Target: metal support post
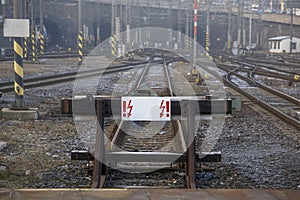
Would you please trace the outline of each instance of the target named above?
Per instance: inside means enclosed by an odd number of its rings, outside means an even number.
[[[15,78],[14,82],[15,102],[13,106],[14,109],[24,109],[25,107],[24,94],[24,85],[23,81],[24,77],[23,66],[23,49],[22,38],[16,37],[18,38],[14,38],[14,76]],[[20,18],[20,12],[19,14],[20,8],[20,1],[18,0],[14,0],[13,3],[13,16],[15,19]]]
[[[132,43],[130,35],[131,23],[131,4],[128,3],[128,1],[126,1],[126,42],[128,46],[130,43],[130,49],[132,49]]]
[[[28,60],[28,39],[26,36],[24,39],[24,59]]]
[[[241,3],[240,1],[236,2],[238,3],[238,9],[237,24],[238,28],[237,29],[238,33],[237,31],[237,54],[238,58],[240,54],[241,38]]]
[[[206,51],[206,55],[209,56],[210,48],[210,37],[209,39],[210,35],[210,13],[209,9],[211,8],[208,8],[207,13],[207,19],[206,34],[206,49],[205,47]]]
[[[32,60],[33,62],[37,60],[36,47],[35,35],[35,31],[33,30],[32,29],[31,38],[31,46],[32,56]]]
[[[243,43],[243,47],[247,46],[246,45],[246,33],[245,26],[244,11],[245,11],[244,6],[245,6],[245,2],[246,1],[242,0],[242,12],[241,16],[242,20],[242,36],[243,40],[242,38]]]
[[[291,17],[290,32],[290,54],[292,54],[293,46],[293,7],[291,10]]]
[[[190,48],[189,41],[189,25],[190,19],[189,21],[190,16],[189,11],[186,11],[186,18],[185,33],[185,43],[186,49],[189,49]]]
[[[41,32],[39,36],[39,40],[40,54],[43,55],[44,55],[44,37],[42,33]]]
[[[111,51],[112,55],[116,58],[118,55],[117,45],[116,36],[114,35],[112,35],[111,40]]]
[[[117,42],[118,44],[121,40],[120,29],[120,18],[118,17],[116,17],[115,21],[116,27],[115,31],[116,29],[116,35],[115,33]]]
[[[114,35],[115,33],[115,22],[114,24],[115,20],[115,0],[112,0],[111,11],[112,15],[111,22],[111,35]]]
[[[191,101],[185,101],[184,103],[187,108],[187,132],[186,130],[187,136],[187,147],[188,145],[187,154],[187,164],[186,169],[187,177],[187,187],[190,189],[194,189],[196,188],[196,184],[195,182],[196,178],[195,173],[196,169],[196,165],[195,146],[195,139],[194,141],[195,135],[195,112],[196,114],[195,107],[195,102]]]
[[[252,10],[250,7],[249,25],[249,46],[251,50],[252,44]]]
[[[228,34],[227,38],[228,36],[227,41],[227,49],[230,50],[231,48],[231,24],[232,20],[231,22],[232,10],[232,4],[231,0],[228,1],[230,1],[228,7],[229,11],[228,12],[228,31],[227,36]]]
[[[29,39],[30,38],[26,37],[24,39],[24,55],[23,53],[24,59],[28,60],[28,56],[29,54],[28,50],[29,44]],[[28,17],[28,0],[25,0],[24,7],[24,18],[27,19]]]
[[[178,17],[177,24],[178,22],[177,26],[178,36],[177,40],[178,44],[178,49],[182,49],[181,40],[181,8],[182,4],[181,6],[181,1],[178,1],[178,5],[177,3],[178,9]]]
[[[96,104],[95,106],[97,118],[97,128],[95,150],[94,159],[95,157],[94,163],[93,178],[93,182],[92,187],[95,188],[103,188],[105,179],[105,174],[106,176],[107,169],[104,162],[105,162],[105,155],[104,128],[104,101],[102,100],[96,100]]]
[[[31,0],[31,45],[32,57],[32,61],[35,62],[37,60],[36,45],[35,27],[34,14],[34,0]]]
[[[3,5],[2,3],[3,9],[2,11],[3,19],[5,19],[6,13],[6,8],[5,4],[6,6],[5,2]]]
[[[80,65],[81,63],[82,65],[83,59],[83,33],[84,32],[80,31],[78,37],[78,46],[79,60],[78,59]]]
[[[194,42],[193,57],[193,62],[194,66],[196,64],[197,50],[197,29],[198,25],[197,12],[198,3],[197,0],[194,0]]]
[[[79,0],[78,3],[78,36],[77,40],[78,46],[78,53],[79,57],[78,58],[79,64],[81,64],[83,60],[83,44],[84,46],[83,39],[82,22],[82,0]]]
[[[40,28],[39,43],[40,54],[43,55],[44,55],[44,47],[45,49],[44,42],[44,30],[43,25],[44,27],[43,14],[43,0],[40,0]]]

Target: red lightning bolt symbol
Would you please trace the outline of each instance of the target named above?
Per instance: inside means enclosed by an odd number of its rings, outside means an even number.
[[[131,115],[133,107],[131,104],[131,100],[130,100],[127,107],[129,110],[128,115],[128,119],[132,114]]]
[[[164,114],[165,106],[163,106],[164,102],[164,101],[163,99],[160,106],[160,110],[161,108],[162,110],[160,114],[160,117],[161,119]]]

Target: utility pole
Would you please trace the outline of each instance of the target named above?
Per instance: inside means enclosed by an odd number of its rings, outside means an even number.
[[[95,38],[94,45],[95,47],[100,43],[101,39],[100,33],[101,19],[101,14],[100,12],[101,8],[101,4],[98,2],[96,5],[98,11],[94,19],[95,20],[94,23],[95,25],[94,30]]]
[[[128,3],[128,0],[126,2],[126,41],[129,46],[129,43],[131,48],[130,30],[131,20],[131,2]]]
[[[230,50],[231,48],[231,24],[232,8],[232,0],[229,0],[228,5],[228,10],[229,8],[228,13],[228,27],[227,38],[228,36],[227,40],[228,38],[227,45],[227,49]]]
[[[240,52],[241,38],[241,3],[242,2],[238,1],[238,9],[237,24],[238,28],[237,37],[237,44],[238,42],[237,47],[237,56],[239,57]]]
[[[111,35],[114,35],[115,33],[114,29],[115,27],[115,22],[114,24],[115,18],[115,0],[112,0],[111,11],[112,15],[111,22]]]
[[[5,17],[5,4],[2,4],[2,9],[3,21]]]
[[[43,0],[40,0],[40,20],[41,32],[42,34],[44,22],[43,17]]]
[[[249,46],[251,49],[252,43],[252,4],[250,7],[250,11],[249,14],[250,12],[249,21]]]
[[[120,32],[122,32],[123,28],[122,30],[123,18],[123,5],[121,0],[120,5],[120,11],[119,15],[120,23]]]
[[[241,13],[242,21],[242,35],[243,47],[247,46],[246,45],[246,36],[245,23],[244,16],[245,6],[245,2],[246,1],[242,0],[242,15]]]
[[[172,15],[171,2],[169,5],[169,19],[168,17],[169,23],[169,46],[172,48],[173,43],[172,38],[173,38],[172,33],[173,22]]]
[[[44,30],[43,25],[44,27],[43,14],[43,0],[40,0],[40,35],[38,36],[39,38],[40,50],[40,54],[43,55],[44,53]]]
[[[82,0],[78,0],[78,32],[82,31]]]
[[[197,33],[198,21],[197,16],[198,18],[197,14],[198,4],[197,0],[194,0],[194,43],[193,56],[194,64],[193,62],[194,66],[196,64],[197,44]]]
[[[261,36],[262,28],[262,23],[261,14],[259,14],[259,18],[257,22],[256,23],[258,28],[256,29],[258,29],[256,38],[257,48],[260,48],[262,45],[262,34]],[[259,8],[262,9],[262,4],[261,0],[259,0]]]
[[[190,27],[189,29],[190,21],[190,14],[188,9],[186,12],[186,18],[185,33],[185,43],[186,49],[190,49],[189,38],[189,33]]]
[[[78,0],[78,42],[77,40],[78,46],[78,52],[79,56],[78,58],[79,64],[81,64],[83,60],[83,44],[84,46],[83,39],[82,22],[82,0]]]
[[[37,59],[36,40],[35,25],[34,6],[34,0],[31,0],[31,40],[32,60],[34,63]]]
[[[121,7],[117,5],[116,4],[115,17],[115,29],[116,39],[118,43],[118,45],[121,39],[121,37],[120,32],[121,32],[120,17],[121,16],[120,9]]]
[[[28,60],[28,55],[29,53],[28,49],[29,51],[29,44],[28,46],[29,42],[29,38],[27,37],[25,37],[24,40],[24,59]],[[28,7],[29,9],[28,2],[29,4],[28,0],[25,0],[24,5],[24,17],[26,20],[29,16],[29,12]]]
[[[206,22],[207,20],[206,24],[207,22],[206,27],[206,55],[209,56],[210,48],[210,1],[209,1],[207,12],[207,17]]]
[[[294,8],[292,8],[291,11],[291,19],[290,30],[291,28],[290,33],[290,54],[292,54],[293,44],[293,12]]]
[[[178,43],[178,49],[179,49],[183,48],[181,46],[181,0],[179,0],[177,6],[178,6],[177,10],[178,14],[177,24],[178,23],[177,27],[178,35],[177,41]]]

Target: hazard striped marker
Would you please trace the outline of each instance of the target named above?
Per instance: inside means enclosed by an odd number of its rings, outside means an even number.
[[[40,50],[40,54],[43,55],[44,55],[44,37],[42,33],[39,35]]]
[[[117,57],[117,47],[116,36],[114,35],[112,35],[111,40],[111,52],[114,57]]]
[[[14,53],[15,57],[14,62],[14,73],[15,77],[14,84],[14,90],[16,99],[16,103],[17,101],[19,102],[15,104],[17,104],[21,103],[22,104],[24,97],[24,85],[23,80],[24,76],[23,69],[23,53],[22,42],[22,38],[14,38]],[[17,107],[21,105],[16,105]]]
[[[24,59],[26,59],[27,61],[28,57],[28,39],[26,36],[24,39]]]
[[[209,56],[209,55],[210,47],[209,49],[210,42],[209,38],[209,34],[207,31],[206,36],[206,55]]]
[[[79,64],[81,64],[83,60],[83,33],[84,32],[80,31],[78,37],[78,47],[79,59],[78,57]]]
[[[33,32],[31,35],[31,43],[32,47],[31,45],[32,55],[32,61],[35,62],[37,60],[36,47],[35,37],[35,33]]]

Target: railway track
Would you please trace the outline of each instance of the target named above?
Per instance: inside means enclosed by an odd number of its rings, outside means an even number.
[[[268,57],[266,57],[267,53],[261,54],[256,53],[253,55],[249,55],[245,54],[247,55],[238,59],[242,61],[244,61],[250,63],[250,62],[254,64],[255,63],[265,64],[284,67],[289,67],[300,68],[300,61],[299,59],[287,56],[276,55]],[[228,60],[232,60],[233,58],[233,56],[229,54],[225,53],[221,53],[219,52],[213,57],[217,58],[221,57],[224,59]]]
[[[249,65],[251,66],[250,70],[249,68],[245,71],[244,65],[240,65],[229,69],[221,65],[218,67],[227,72],[227,74],[222,77],[226,83],[239,92],[263,107],[277,116],[283,120],[296,127],[300,129],[300,120],[296,119],[298,115],[296,111],[300,109],[300,100],[293,97],[284,93],[267,86],[261,83],[255,79],[254,75],[259,68],[258,64],[257,66]],[[259,72],[265,75],[270,75],[270,72]],[[272,73],[274,76],[276,75]]]
[[[27,89],[45,86],[61,83],[66,82],[73,81],[76,79],[82,79],[95,76],[99,76],[103,74],[110,74],[129,70],[135,68],[142,67],[140,66],[144,65],[144,61],[140,61],[142,62],[123,64],[109,67],[106,69],[95,69],[79,72],[71,72],[58,74],[54,75],[39,77],[34,78],[24,79],[24,83],[25,89]],[[8,81],[4,82],[0,82],[0,93],[4,93],[11,92],[14,90],[14,82],[12,81]]]
[[[172,159],[177,156],[179,157],[187,150],[186,143],[179,120],[169,122],[127,121],[121,121],[116,130],[112,135],[111,140],[111,150],[107,152],[106,156],[110,157],[118,156],[117,162],[113,164],[115,169],[131,172],[146,172],[168,167],[172,164]],[[153,90],[158,96],[172,96],[172,84],[166,59],[165,57],[161,57],[162,63],[153,62],[154,54],[151,58],[141,74],[141,76],[134,86],[127,94],[139,93],[138,88],[143,87],[146,85],[149,86],[149,90]],[[105,183],[100,180],[97,181],[103,183],[100,187],[108,186],[113,187],[128,187],[128,185],[120,185],[120,183],[115,181],[108,181]],[[196,183],[185,183],[182,187],[187,186]],[[111,173],[119,173],[114,170],[111,170]],[[130,184],[130,180],[125,182]],[[125,159],[121,158],[122,154]],[[167,62],[171,62],[170,58]],[[180,182],[185,182],[185,179]],[[107,175],[110,176],[108,171]],[[110,180],[107,177],[105,179]]]
[[[196,188],[196,162],[219,162],[221,158],[221,152],[202,152],[199,147],[196,154],[195,136],[195,118],[202,120],[210,120],[213,114],[227,114],[232,112],[231,100],[222,98],[219,85],[212,85],[216,91],[214,95],[218,98],[212,99],[206,96],[207,89],[202,88],[196,91],[192,88],[198,87],[196,79],[200,79],[200,73],[196,76],[189,74],[193,66],[180,57],[169,52],[155,49],[145,49],[145,54],[149,62],[142,68],[134,70],[118,79],[111,95],[100,95],[90,96],[86,94],[62,99],[62,114],[78,114],[78,123],[83,129],[92,128],[86,126],[85,116],[92,117],[92,123],[94,123],[96,113],[97,119],[97,129],[92,130],[97,133],[92,143],[87,142],[88,150],[73,150],[71,156],[72,160],[85,160],[94,161],[92,166],[93,174],[91,186],[95,188],[110,187],[135,187],[134,182],[138,177],[152,177],[154,170],[170,170],[180,174],[178,179],[181,185],[169,183],[163,184],[165,171],[160,174],[159,180],[140,180],[142,184],[137,186],[148,187],[177,187]],[[122,121],[121,118],[128,115],[130,100],[133,96],[142,97],[164,96],[171,99],[172,121]],[[124,171],[130,174],[122,175],[125,179],[121,182],[115,177],[120,177]],[[113,119],[110,125],[105,118]],[[140,172],[134,179],[133,172]],[[202,146],[199,139],[197,146]],[[172,98],[174,93],[179,95]],[[124,101],[127,105],[124,110]],[[160,183],[153,185],[154,181]],[[71,109],[74,104],[76,109]],[[208,150],[210,144],[206,144]],[[204,58],[203,62],[208,62]],[[210,70],[212,66],[206,68]]]
[[[300,82],[300,78],[299,80],[295,79],[295,76],[299,74],[298,73],[292,72],[285,70],[277,69],[272,67],[259,65],[255,64],[242,62],[236,62],[232,64],[224,64],[222,63],[218,64],[218,67],[224,70],[233,70],[237,68],[239,69],[237,70],[243,72],[248,73],[252,73],[254,77],[254,75],[259,75],[274,78],[280,79],[288,81],[296,82]]]
[[[43,55],[39,55],[38,58],[41,59],[46,59],[44,58],[50,59],[65,58],[78,57],[78,53],[74,51],[70,52],[68,51],[65,51],[61,52],[45,52],[45,54]],[[14,60],[14,56],[12,55],[8,55],[4,57],[0,57],[0,61],[12,61]],[[30,59],[27,60],[30,61]]]

